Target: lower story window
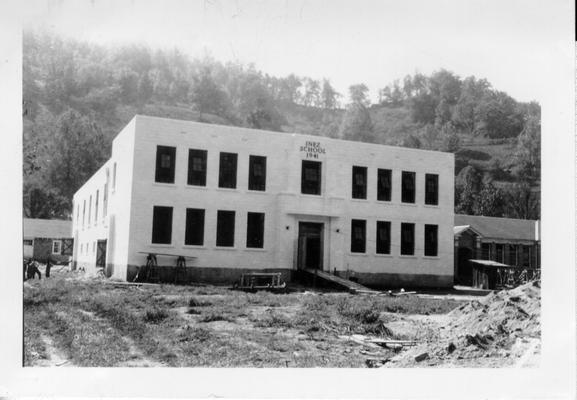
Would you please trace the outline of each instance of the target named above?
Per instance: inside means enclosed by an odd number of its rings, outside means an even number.
[[[52,243],[52,254],[60,254],[61,252],[61,241],[59,240],[54,240]]]
[[[33,244],[33,240],[31,239],[24,239],[23,241],[23,245],[28,246],[32,246]]]
[[[424,234],[424,256],[438,256],[438,225],[430,225],[426,224]]]
[[[152,242],[152,243],[157,244],[171,244],[172,240],[172,227],[173,207],[154,206],[153,213]]]
[[[414,255],[414,243],[415,223],[401,223],[401,255]]]
[[[265,213],[260,213],[248,212],[247,217],[247,239],[246,248],[263,248],[264,236],[264,227]]]
[[[229,211],[219,210],[217,213],[217,231],[216,246],[223,247],[234,247],[235,220],[235,211]]]
[[[366,221],[353,219],[351,222],[351,253],[365,253],[366,249]]]
[[[376,235],[377,239],[376,248],[376,254],[390,254],[390,237],[391,237],[390,233],[391,223],[388,221],[377,221],[377,231]]]
[[[204,209],[198,209],[188,208],[186,211],[186,218],[185,241],[185,245],[193,245],[202,246],[204,243],[204,233],[205,211]]]

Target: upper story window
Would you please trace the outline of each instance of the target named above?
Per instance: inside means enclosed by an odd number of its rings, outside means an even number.
[[[172,207],[158,206],[154,206],[153,211],[152,241],[153,244],[171,244],[173,208]]]
[[[189,149],[188,170],[188,177],[187,181],[188,185],[201,186],[206,186],[207,164],[207,150]]]
[[[301,180],[301,193],[304,194],[321,195],[321,180],[322,164],[321,162],[304,160],[302,161]]]
[[[175,171],[176,151],[176,147],[162,146],[157,146],[156,163],[155,182],[164,183],[174,183],[175,179]]]
[[[234,247],[235,221],[235,211],[218,210],[217,215],[217,231],[216,246],[221,247]]]
[[[407,203],[415,203],[415,187],[416,173],[412,172],[402,171],[402,202]]]
[[[430,205],[438,205],[438,174],[425,174],[425,204]]]
[[[237,161],[238,155],[235,153],[231,153],[221,152],[220,155],[219,180],[219,188],[236,188],[237,172]]]
[[[377,186],[377,201],[391,201],[392,185],[392,171],[389,169],[378,169]]]
[[[82,228],[86,227],[85,226],[85,222],[86,206],[86,200],[83,200],[83,211]]]
[[[367,167],[353,166],[352,171],[352,198],[357,199],[367,199]]]
[[[107,191],[108,193],[108,183],[107,181],[104,185],[103,192],[103,217],[106,217],[107,213],[108,196]]]
[[[98,216],[99,198],[99,190],[96,191],[95,204],[95,215],[94,220],[96,226],[98,222]]]
[[[113,169],[112,186],[112,192],[114,192],[116,187],[116,178],[117,166],[116,161],[113,165]]]
[[[414,255],[415,229],[415,223],[401,223],[401,255]]]
[[[91,220],[92,212],[91,214],[92,208],[92,195],[90,195],[89,199],[89,203],[88,220],[88,225],[90,228]]]
[[[262,156],[255,156],[251,155],[249,158],[249,181],[248,186],[249,190],[264,191],[266,190],[266,157]]]
[[[366,220],[361,220],[353,219],[351,222],[351,253],[365,253],[366,249]]]
[[[265,213],[259,213],[247,212],[247,229],[246,248],[263,248],[264,242],[264,229]]]
[[[376,228],[377,232],[376,233],[376,254],[390,254],[391,238],[391,225],[390,221],[377,221]]]
[[[438,256],[438,225],[430,225],[426,224],[424,228],[424,256]]]

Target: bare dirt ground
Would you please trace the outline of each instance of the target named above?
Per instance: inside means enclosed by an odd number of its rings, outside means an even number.
[[[534,366],[540,349],[539,331],[529,321],[538,320],[539,297],[532,291],[532,307],[527,306],[525,294],[509,295],[505,301],[503,292],[466,302],[454,295],[417,296],[356,295],[300,288],[288,294],[274,294],[266,292],[248,293],[230,290],[225,287],[202,285],[185,286],[167,285],[116,285],[104,278],[89,278],[79,273],[59,271],[49,279],[24,282],[24,366],[69,366],[276,367],[485,366]],[[520,311],[513,315],[509,305],[503,307],[504,301],[518,306],[532,317],[528,318]],[[444,354],[450,342],[457,347],[448,355]],[[426,359],[415,362],[415,356],[428,352]],[[473,325],[473,318],[484,317]]]

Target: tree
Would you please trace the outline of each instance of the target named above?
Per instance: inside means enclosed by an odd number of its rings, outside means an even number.
[[[526,182],[521,182],[519,183],[515,183],[508,191],[506,195],[506,207],[508,216],[514,218],[535,220],[540,219],[540,192],[531,188],[531,186]]]
[[[218,115],[225,118],[227,114],[227,102],[228,100],[226,94],[215,82],[213,78],[209,67],[204,67],[199,76],[195,78],[194,84],[192,88],[191,99],[195,105],[197,110],[199,113],[199,120],[202,120],[202,113],[208,113]]]
[[[504,191],[494,186],[492,182],[490,181],[483,184],[483,187],[475,198],[473,206],[473,213],[476,215],[490,216],[497,217],[502,217],[504,213],[504,209],[506,202]]]
[[[455,212],[465,214],[474,215],[475,200],[480,190],[481,184],[481,176],[475,168],[471,166],[467,166],[460,171],[455,180],[455,188],[458,193],[458,196],[455,203]]]
[[[535,116],[529,116],[526,117],[524,128],[522,132],[518,137],[514,157],[514,164],[512,168],[512,174],[518,179],[522,181],[532,181],[540,178],[540,153],[541,143],[540,139],[541,135],[540,120]]]
[[[321,102],[320,91],[320,85],[319,81],[309,78],[305,78],[304,83],[305,83],[304,88],[304,93],[302,97],[303,106],[304,105],[308,107],[313,106],[320,106]]]
[[[349,87],[349,94],[350,102],[354,104],[361,105],[367,108],[370,104],[370,100],[368,97],[368,87],[364,84],[354,84]]]
[[[447,122],[441,129],[440,134],[442,138],[442,143],[441,150],[447,152],[456,153],[460,148],[460,139],[454,127],[451,122]]]
[[[452,119],[458,128],[472,135],[476,134],[481,118],[479,109],[481,101],[490,90],[490,84],[484,79],[478,80],[473,76],[466,78],[462,83],[460,96],[458,101],[453,110],[453,115]]]
[[[47,161],[47,176],[50,187],[56,189],[58,194],[62,196],[70,203],[73,195],[77,190],[102,164],[106,156],[106,147],[104,137],[100,128],[95,122],[73,110],[67,110],[57,120],[54,140],[50,143],[49,152],[53,157]]]
[[[368,109],[361,103],[351,103],[347,108],[342,120],[339,130],[339,136],[341,139],[375,143],[376,139],[374,132],[374,127]]]
[[[141,107],[149,102],[153,94],[153,87],[152,82],[149,76],[148,72],[141,74],[138,83],[138,88],[137,93],[138,91],[137,100],[138,103]]]
[[[330,110],[334,109],[338,107],[338,99],[340,95],[332,86],[328,79],[323,79],[322,91],[321,92],[322,107]]]
[[[515,137],[519,135],[523,128],[523,118],[517,107],[517,102],[505,93],[496,91],[485,95],[477,109],[479,117],[479,131],[486,136],[490,138],[504,138]]]

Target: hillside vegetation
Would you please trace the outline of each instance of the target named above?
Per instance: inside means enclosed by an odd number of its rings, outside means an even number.
[[[207,55],[193,60],[177,49],[155,50],[138,45],[110,48],[63,38],[42,32],[28,31],[23,37],[23,60],[24,178],[23,199],[25,216],[35,218],[70,218],[72,195],[109,156],[113,137],[137,114],[279,131],[301,133],[384,144],[453,152],[456,156],[456,211],[463,213],[524,218],[539,218],[540,162],[540,106],[536,103],[519,103],[505,93],[492,88],[486,80],[473,77],[462,78],[449,71],[440,70],[428,76],[417,73],[380,88],[378,103],[371,104],[367,86],[361,83],[351,85],[346,95],[336,92],[328,79],[319,80],[297,76],[275,77],[258,70],[256,66],[217,62]]]

